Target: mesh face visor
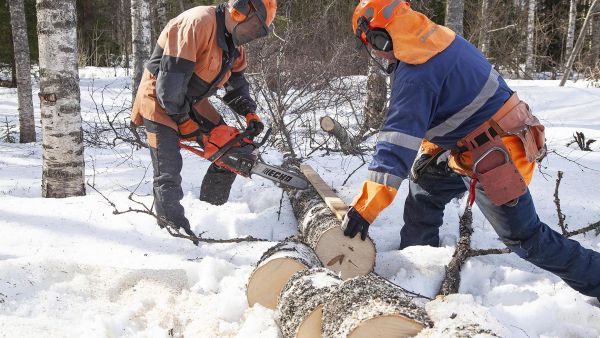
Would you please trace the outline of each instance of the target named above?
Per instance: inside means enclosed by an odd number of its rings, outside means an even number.
[[[269,34],[270,28],[266,24],[264,19],[256,12],[254,12],[245,20],[236,25],[233,32],[234,42],[237,46],[243,45],[260,38],[265,37]]]

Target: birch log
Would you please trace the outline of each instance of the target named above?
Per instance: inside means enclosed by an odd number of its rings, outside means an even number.
[[[320,125],[323,131],[324,131],[336,138],[340,145],[340,148],[344,154],[358,154],[359,152],[354,144],[350,135],[346,129],[336,120],[329,116],[325,116],[320,119]]]
[[[425,328],[434,326],[423,307],[414,301],[414,296],[402,288],[393,284],[376,274],[370,274],[365,276],[359,277],[345,281],[331,297],[324,307],[323,312],[323,337],[332,338],[344,337],[353,338],[362,338],[407,337],[416,335]]]
[[[264,253],[250,277],[247,286],[247,299],[250,307],[258,303],[265,307],[272,309],[276,309],[277,305],[277,300],[281,291],[292,275],[299,271],[314,267],[322,267],[321,263],[311,248],[296,240],[291,239],[280,243],[271,248]]]
[[[300,239],[313,249],[324,266],[341,275],[342,279],[346,279],[367,274],[374,270],[376,251],[373,241],[369,238],[362,242],[359,235],[351,238],[344,236],[340,222],[320,196],[314,187],[310,186],[308,189],[300,191],[292,189],[287,190],[294,213],[298,221]],[[285,165],[288,169],[300,172],[297,165]]]
[[[281,292],[278,302],[277,320],[285,338],[313,338],[322,336],[322,311],[323,307],[329,300],[332,294],[339,286],[342,282],[340,278],[327,269],[323,268],[314,268],[300,271],[292,276]]]

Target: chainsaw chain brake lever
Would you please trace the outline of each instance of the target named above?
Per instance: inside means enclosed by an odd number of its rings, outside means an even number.
[[[268,128],[265,133],[265,134],[259,142],[254,142],[254,139],[253,141],[253,145],[255,148],[259,148],[263,146],[268,140],[272,132],[272,128]]]

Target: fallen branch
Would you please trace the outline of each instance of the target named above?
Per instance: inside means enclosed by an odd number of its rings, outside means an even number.
[[[558,175],[556,180],[556,184],[554,194],[554,202],[556,206],[558,220],[558,224],[560,227],[562,231],[562,232],[564,236],[568,232],[567,227],[569,227],[565,223],[566,216],[562,213],[560,199],[558,193],[559,195],[559,188],[563,177],[563,173],[562,171],[558,171]]]
[[[196,246],[200,243],[217,244],[252,242],[258,242],[269,241],[265,239],[255,238],[251,236],[241,238],[223,239],[216,239],[203,237],[204,232],[197,235],[190,230],[184,228],[185,234],[181,233],[180,228],[168,221],[166,226],[161,226],[161,228],[166,228],[167,232],[173,237],[185,239],[192,241]],[[135,200],[134,196],[135,194],[135,190],[129,194],[128,199],[132,202],[142,207],[138,209],[130,207],[126,210],[119,210],[114,202],[112,201],[95,187],[87,181],[87,185],[101,196],[113,209],[113,215],[121,215],[129,213],[139,213],[151,216],[158,221],[159,217],[153,211],[153,206],[149,207],[142,202]]]

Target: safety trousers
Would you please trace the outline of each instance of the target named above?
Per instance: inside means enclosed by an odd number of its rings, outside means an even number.
[[[184,209],[181,203],[183,196],[181,172],[182,168],[182,158],[178,142],[179,138],[177,132],[170,127],[145,119],[144,123],[148,139],[153,167],[153,186],[154,204],[160,226],[170,225],[179,228],[189,229],[190,225],[188,220],[185,216]],[[215,205],[221,205],[227,202],[230,193],[231,187],[235,180],[236,174],[212,164],[205,175],[201,186],[200,199]]]
[[[587,296],[600,297],[600,253],[583,247],[576,241],[567,238],[553,230],[539,219],[529,190],[515,201],[499,206],[493,205],[479,185],[476,188],[476,203],[505,245],[520,257],[539,267],[557,275],[574,289]],[[446,161],[430,166],[421,174],[416,182],[410,181],[409,194],[405,202],[404,217],[404,225],[401,231],[401,249],[416,245],[439,246],[439,228],[443,223],[444,206],[454,198],[466,193],[469,179],[461,176],[448,169]]]

